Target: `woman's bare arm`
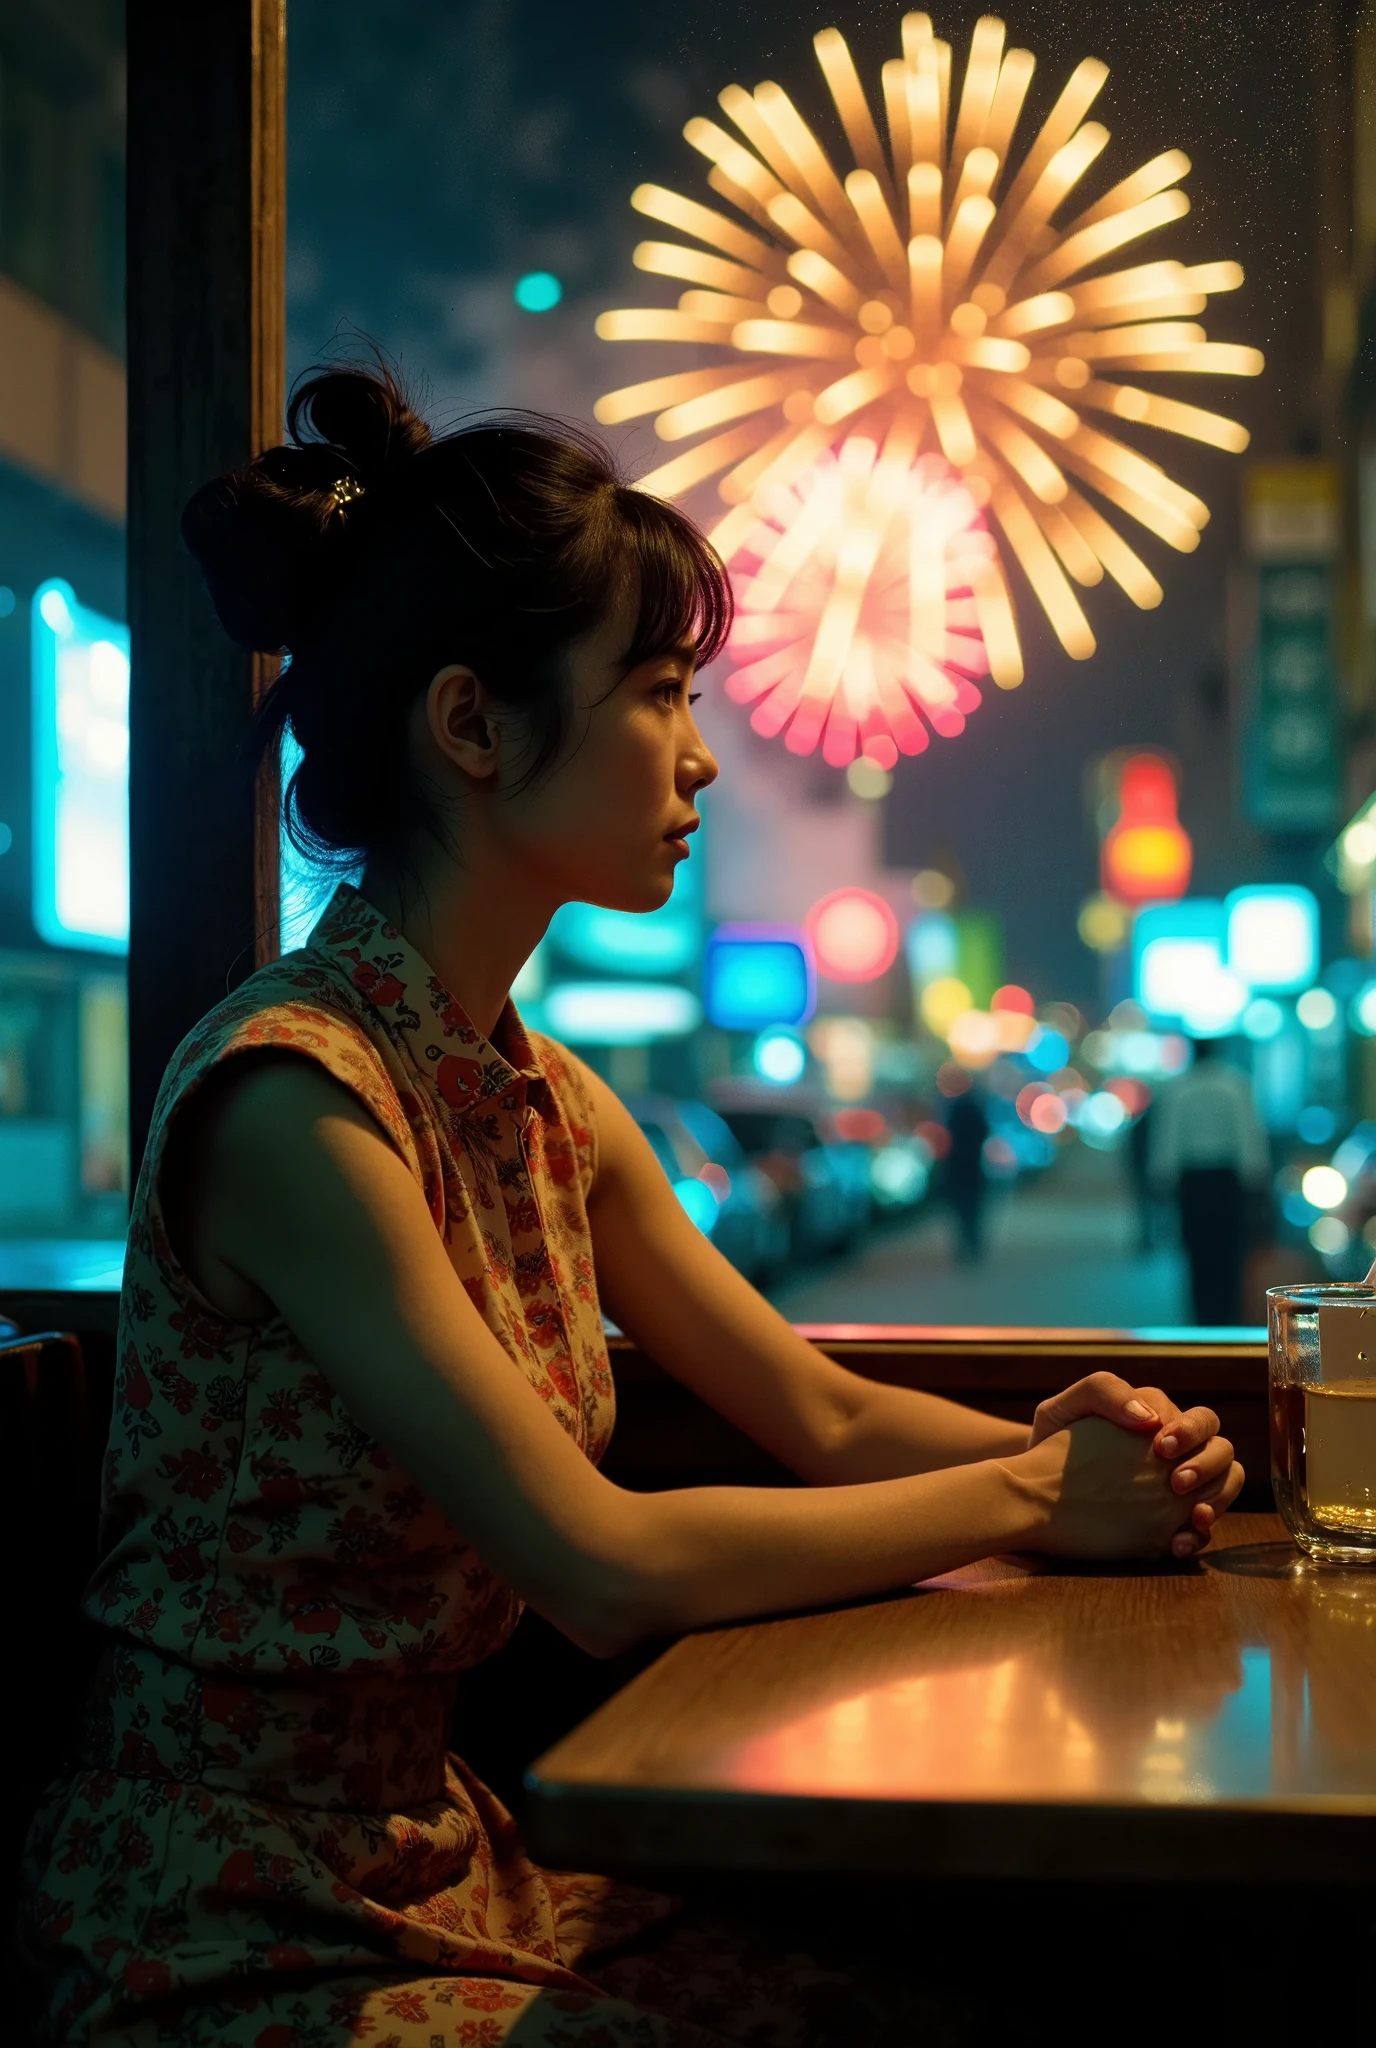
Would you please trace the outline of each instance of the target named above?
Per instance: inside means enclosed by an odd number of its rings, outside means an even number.
[[[830,1360],[795,1331],[687,1218],[648,1143],[623,1104],[596,1076],[591,1076],[599,1135],[598,1173],[589,1206],[600,1295],[611,1316],[650,1356],[799,1476],[814,1484],[845,1484],[892,1478],[1019,1452],[1029,1447],[1029,1430],[936,1396],[866,1380]],[[1195,1495],[1229,1472],[1232,1450],[1219,1439],[1217,1417],[1202,1408],[1181,1415],[1159,1390],[1152,1390],[1151,1412],[1131,1413],[1132,1387],[1103,1373],[1061,1415],[1056,1426],[1092,1413],[1157,1436],[1163,1454],[1197,1475]],[[1158,1418],[1171,1426],[1170,1442],[1155,1427]]]
[[[1144,1443],[1104,1423],[1081,1423],[1028,1451],[922,1476],[811,1490],[716,1488],[637,1496],[612,1485],[585,1459],[481,1320],[452,1269],[414,1178],[352,1095],[302,1059],[264,1056],[248,1062],[209,1113],[197,1148],[195,1252],[208,1286],[217,1269],[280,1311],[352,1411],[438,1504],[503,1580],[583,1646],[604,1653],[639,1638],[760,1612],[823,1603],[900,1586],[1002,1548],[1035,1546],[1127,1555],[1166,1548],[1189,1514]]]

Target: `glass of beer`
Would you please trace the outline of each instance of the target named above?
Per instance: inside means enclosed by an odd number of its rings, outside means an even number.
[[[1268,1289],[1270,1428],[1273,1488],[1279,1512],[1296,1543],[1315,1561],[1337,1565],[1376,1564],[1376,1285],[1353,1283]]]

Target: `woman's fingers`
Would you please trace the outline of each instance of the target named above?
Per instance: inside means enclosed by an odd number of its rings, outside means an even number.
[[[1156,1439],[1155,1450],[1167,1460],[1187,1457],[1216,1437],[1221,1425],[1215,1411],[1201,1405],[1184,1411],[1163,1416],[1163,1425]],[[1142,1398],[1149,1400],[1152,1390],[1148,1390]]]
[[[1212,1519],[1226,1511],[1236,1497],[1245,1479],[1244,1468],[1234,1459],[1230,1459],[1227,1469],[1194,1497],[1191,1506],[1191,1513],[1201,1509]]]
[[[1215,1434],[1203,1447],[1175,1466],[1171,1473],[1171,1485],[1176,1492],[1182,1494],[1203,1491],[1227,1473],[1233,1459],[1233,1447],[1230,1441]]]
[[[1233,1457],[1233,1445],[1221,1435],[1218,1415],[1202,1404],[1182,1412],[1164,1390],[1154,1387],[1134,1387],[1116,1374],[1101,1372],[1089,1375],[1038,1406],[1029,1440],[1031,1446],[1082,1418],[1097,1416],[1134,1431],[1155,1431],[1154,1451],[1175,1466],[1170,1475],[1171,1488],[1179,1497],[1189,1496],[1189,1523],[1172,1538],[1171,1551],[1176,1558],[1189,1558],[1207,1545],[1217,1517],[1228,1509],[1244,1482],[1243,1469]]]
[[[1091,1416],[1109,1420],[1133,1431],[1158,1430],[1163,1424],[1171,1426],[1178,1412],[1174,1404],[1158,1389],[1139,1390],[1117,1375],[1104,1371],[1088,1375],[1060,1393],[1045,1400],[1037,1408],[1029,1441],[1029,1448],[1075,1422]]]
[[[1240,1491],[1245,1479],[1244,1468],[1234,1459],[1227,1472],[1209,1491],[1208,1497],[1194,1501],[1191,1508],[1190,1526],[1177,1532],[1172,1541],[1172,1554],[1178,1557],[1190,1556],[1206,1547],[1218,1517],[1227,1510]]]

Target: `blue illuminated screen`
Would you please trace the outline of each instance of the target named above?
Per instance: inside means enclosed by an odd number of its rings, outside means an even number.
[[[80,604],[69,584],[52,578],[35,591],[32,607],[33,706],[33,916],[38,934],[51,945],[127,953],[129,929],[128,761],[129,629]]]
[[[717,934],[708,948],[704,965],[704,1000],[708,1017],[719,1029],[756,1031],[770,1025],[797,1025],[811,1014],[814,999],[813,978],[807,953],[802,943],[785,937],[737,938]]]

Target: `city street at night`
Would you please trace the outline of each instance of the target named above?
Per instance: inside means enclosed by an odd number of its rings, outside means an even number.
[[[988,1202],[985,1255],[978,1263],[956,1264],[951,1227],[940,1204],[928,1204],[913,1223],[867,1239],[855,1257],[808,1275],[790,1273],[773,1297],[788,1318],[801,1323],[1142,1327],[1178,1326],[1190,1320],[1183,1261],[1175,1248],[1139,1252],[1137,1214],[1119,1155],[1074,1149],[1037,1182],[1021,1182]]]

